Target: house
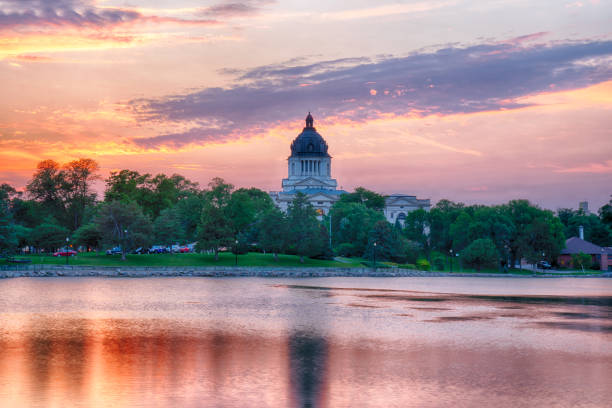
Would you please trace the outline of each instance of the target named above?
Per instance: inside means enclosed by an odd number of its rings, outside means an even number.
[[[602,271],[612,271],[612,247],[601,247],[588,241],[584,240],[583,228],[579,227],[580,237],[572,237],[566,240],[566,248],[562,250],[557,260],[558,264],[563,267],[572,267],[572,255],[580,253],[591,255],[593,265],[599,265]]]

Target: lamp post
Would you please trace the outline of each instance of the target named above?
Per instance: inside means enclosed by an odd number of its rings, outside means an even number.
[[[373,268],[376,268],[376,252],[377,242],[374,242],[373,245]]]
[[[238,241],[236,238],[235,243],[235,264],[237,267],[238,253]]]
[[[450,273],[452,273],[453,259],[453,249],[450,249]]]
[[[124,229],[124,233],[122,249],[122,260],[125,260],[127,244],[127,239],[128,229]]]
[[[66,265],[70,264],[69,263],[69,261],[68,246],[70,244],[68,244],[70,240],[69,237],[66,237]]]
[[[456,252],[456,256],[458,260],[458,263],[460,267],[460,272],[462,272],[462,267],[459,256],[461,254],[457,253]]]

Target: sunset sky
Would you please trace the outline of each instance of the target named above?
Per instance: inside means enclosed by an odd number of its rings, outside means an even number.
[[[575,207],[585,199],[595,211],[612,195],[612,0],[486,0],[411,1],[137,0],[0,0],[0,181],[23,188],[41,159],[64,162],[86,156],[99,161],[105,178],[111,170],[127,168],[144,172],[179,173],[204,185],[217,175],[240,187],[254,186],[266,190],[280,190],[290,143],[303,128],[305,115],[312,111],[317,129],[329,143],[333,159],[332,174],[345,191],[361,186],[386,194],[405,193],[436,201],[443,198],[470,203],[494,204],[524,197],[546,208]]]

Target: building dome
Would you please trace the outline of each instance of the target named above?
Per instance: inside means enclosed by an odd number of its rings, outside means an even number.
[[[306,118],[306,125],[303,130],[291,144],[291,156],[327,157],[330,157],[328,153],[328,146],[324,139],[316,130],[313,125],[314,121],[312,116],[309,112]]]

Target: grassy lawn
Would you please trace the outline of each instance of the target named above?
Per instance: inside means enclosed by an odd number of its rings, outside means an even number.
[[[81,253],[76,256],[70,257],[68,261],[70,265],[117,266],[235,266],[235,255],[231,253],[220,253],[218,262],[214,260],[214,255],[190,253],[182,254],[145,254],[141,255],[129,254],[126,260],[122,261],[120,255],[107,255],[103,253]],[[244,255],[238,255],[238,266],[307,267],[360,267],[359,260],[343,259],[343,262],[305,258],[304,263],[300,263],[300,257],[292,255],[278,255],[278,261],[275,261],[272,254],[251,253]],[[18,259],[31,259],[31,264],[54,264],[63,265],[67,263],[65,257],[55,257],[48,255],[17,256]],[[0,264],[6,264],[6,260],[0,260]]]

